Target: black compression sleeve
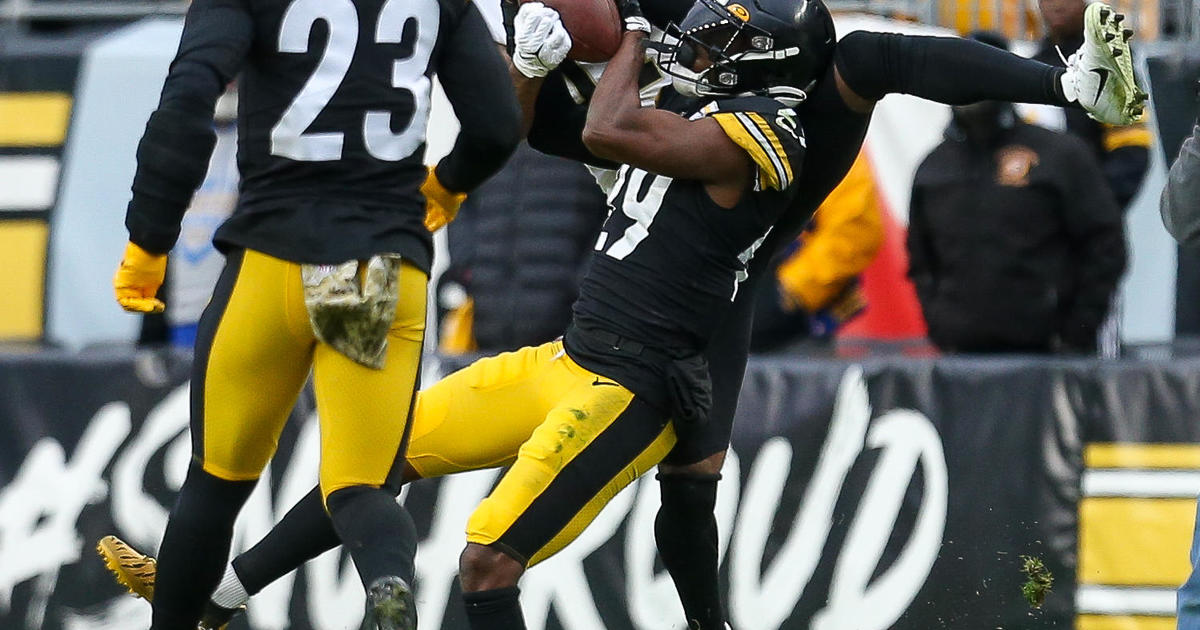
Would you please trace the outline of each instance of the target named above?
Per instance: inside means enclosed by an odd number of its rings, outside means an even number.
[[[850,89],[864,98],[878,100],[890,93],[903,93],[951,105],[957,105],[989,100],[1068,106],[1058,83],[1064,70],[1025,58],[977,41],[950,37],[910,36],[893,33],[854,31],[838,41],[835,56],[837,70]]]
[[[604,168],[618,168],[618,164],[596,157],[587,149],[582,140],[582,131],[587,117],[587,104],[576,104],[571,96],[560,70],[551,73],[546,77],[535,105],[535,113],[528,137],[530,146],[541,152]]]
[[[450,35],[437,66],[438,76],[460,124],[460,130],[453,148],[437,167],[439,181],[448,189],[457,192],[469,192],[500,169],[520,141],[521,131],[521,115],[513,84],[506,65],[479,11],[473,3],[468,5],[455,31]]]
[[[241,65],[253,35],[253,21],[241,0],[196,0],[189,8],[179,48],[164,84],[158,108],[151,116],[137,150],[138,165],[132,188],[133,196],[127,208],[126,224],[132,241],[150,252],[164,253],[172,247],[178,235],[181,218],[195,190],[203,180],[215,141],[212,119],[215,102]]]

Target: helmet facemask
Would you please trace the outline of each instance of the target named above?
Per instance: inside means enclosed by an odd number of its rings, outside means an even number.
[[[652,45],[658,52],[658,65],[663,74],[671,77],[675,89],[686,96],[729,96],[757,91],[745,85],[744,69],[739,62],[748,54],[770,50],[773,42],[771,35],[759,27],[744,22],[733,13],[712,0],[699,0],[680,25],[670,24],[666,31],[667,39],[672,41]],[[698,60],[707,61],[710,65],[698,71],[694,69]]]
[[[744,4],[736,0],[697,0],[680,23],[668,25],[664,42],[652,42],[648,46],[658,51],[658,63],[663,74],[672,78],[675,89],[688,96],[716,96],[764,95],[792,104],[805,100],[831,58],[835,39],[831,19],[821,0],[750,0]],[[698,57],[710,64],[696,71]]]

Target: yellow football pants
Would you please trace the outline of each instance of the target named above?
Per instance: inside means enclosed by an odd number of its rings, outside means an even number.
[[[547,558],[576,538],[614,495],[664,458],[677,440],[666,416],[617,383],[581,367],[565,354],[559,341],[482,359],[442,380],[418,396],[407,460],[420,476],[429,478],[468,470],[513,464],[498,485],[469,518],[467,541],[496,546],[529,567]]]
[[[191,392],[193,453],[206,472],[228,481],[257,479],[277,447],[280,432],[312,368],[321,435],[320,486],[325,497],[337,489],[358,485],[379,486],[399,480],[400,466],[395,465],[400,457],[418,373],[426,312],[426,273],[405,263],[398,274],[399,298],[389,337],[384,369],[375,370],[362,366],[315,339],[305,307],[300,265],[251,250],[231,252],[198,328]]]

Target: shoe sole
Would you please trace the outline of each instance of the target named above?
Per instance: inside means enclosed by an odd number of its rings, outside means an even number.
[[[411,589],[399,582],[390,582],[373,585],[368,592],[369,612],[364,620],[360,630],[417,630],[414,622],[415,602]]]
[[[1124,113],[1132,122],[1140,115],[1141,103],[1147,96],[1137,85],[1134,74],[1131,49],[1120,25],[1123,16],[1103,2],[1095,2],[1088,5],[1085,12],[1086,37],[1088,44],[1102,47],[1107,52],[1100,58],[1112,75],[1109,80],[1118,80],[1126,97]]]
[[[154,586],[152,576],[148,581],[145,575],[138,575],[139,572],[151,571],[151,577],[156,569],[156,560],[137,552],[114,536],[106,536],[97,543],[96,550],[115,579],[134,596],[153,602]]]

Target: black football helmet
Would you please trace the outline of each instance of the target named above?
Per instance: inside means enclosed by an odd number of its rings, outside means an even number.
[[[681,22],[667,28],[668,43],[652,44],[659,52],[659,68],[672,79],[676,90],[687,96],[732,96],[746,94],[789,96],[802,100],[822,75],[831,59],[836,40],[832,18],[822,0],[696,0]],[[711,62],[710,66],[697,72],[692,67],[702,57]]]

